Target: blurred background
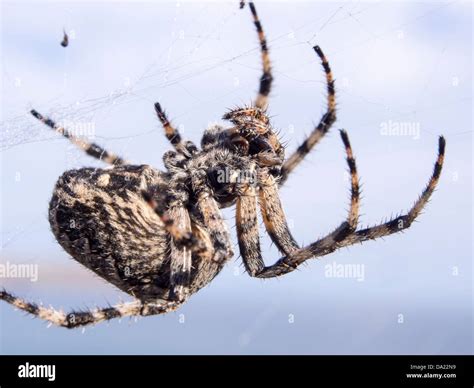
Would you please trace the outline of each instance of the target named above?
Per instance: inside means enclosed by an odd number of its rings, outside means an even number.
[[[196,294],[177,312],[162,316],[105,323],[81,332],[54,328],[0,303],[0,354],[471,354],[473,349],[472,242],[472,3],[459,1],[395,2],[258,2],[256,6],[268,39],[275,79],[269,111],[291,153],[318,122],[325,107],[325,78],[311,46],[319,44],[327,55],[336,79],[338,121],[331,132],[301,165],[280,192],[296,241],[305,245],[328,233],[345,218],[350,190],[338,127],[349,131],[363,186],[361,226],[371,225],[409,208],[427,183],[436,157],[438,134],[447,136],[447,156],[439,187],[423,215],[406,233],[342,250],[308,264],[287,276],[264,281],[248,277],[237,254],[210,285]],[[47,219],[48,204],[55,182],[64,170],[86,166],[102,166],[30,116],[33,107],[74,131],[138,164],[147,163],[162,169],[161,155],[170,147],[155,115],[152,103],[159,101],[183,134],[197,143],[208,124],[219,121],[228,108],[251,102],[256,94],[261,68],[258,42],[248,7],[239,11],[237,2],[23,2],[3,1],[1,5],[1,240],[0,263],[4,268],[26,263],[39,273],[19,278],[3,275],[0,285],[22,297],[64,309],[94,307],[131,299],[71,259],[54,240]],[[281,257],[262,230],[262,244],[267,265]],[[223,212],[230,225],[234,225],[234,209]],[[69,47],[62,48],[63,28],[69,36]]]

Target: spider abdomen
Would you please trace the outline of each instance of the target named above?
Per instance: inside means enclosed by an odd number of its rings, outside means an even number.
[[[142,198],[141,192],[149,187],[166,183],[166,175],[148,166],[132,166],[128,165],[107,169],[84,168],[65,172],[58,180],[49,206],[49,219],[53,233],[61,246],[76,260],[122,290],[141,299],[167,298],[169,291],[168,237],[159,218]]]

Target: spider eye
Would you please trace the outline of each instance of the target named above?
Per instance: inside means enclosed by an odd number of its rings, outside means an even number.
[[[243,154],[243,155],[247,155],[249,152],[249,143],[244,137],[240,136],[236,136],[231,139],[231,144],[233,149]]]

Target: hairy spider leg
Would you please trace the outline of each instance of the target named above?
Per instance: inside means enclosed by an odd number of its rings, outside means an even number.
[[[196,197],[196,206],[201,218],[202,225],[207,232],[212,243],[214,251],[212,260],[217,263],[221,264],[225,262],[233,256],[232,244],[228,227],[223,217],[217,201],[215,200],[207,183],[206,175],[202,171],[198,171],[191,176],[193,191]]]
[[[256,106],[262,109],[266,109],[268,105],[268,97],[270,93],[273,79],[270,60],[268,47],[266,38],[254,4],[253,2],[249,2],[249,6],[253,19],[258,35],[261,50],[261,54],[263,69],[263,73],[260,79],[259,91],[255,103]],[[243,8],[245,2],[241,2],[241,8]]]
[[[170,279],[171,289],[170,298],[177,301],[184,302],[189,295],[189,288],[191,280],[192,258],[193,251],[199,251],[203,249],[203,244],[194,235],[192,231],[190,216],[185,207],[181,204],[174,204],[168,207],[168,202],[166,194],[153,197],[149,192],[143,192],[143,197],[153,209],[162,221],[166,230],[171,235],[170,248]]]
[[[279,249],[281,253],[288,255],[300,248],[294,241],[289,230],[281,204],[278,193],[278,184],[275,179],[267,174],[266,180],[270,184],[264,184],[259,192],[260,208],[266,229],[272,240]],[[346,231],[353,231],[357,229],[359,210],[359,197],[360,191],[356,163],[347,133],[342,129],[340,133],[346,152],[346,159],[349,169],[351,184],[351,200],[347,223]]]
[[[356,219],[355,213],[351,210],[347,219],[337,228],[333,232],[311,244],[307,246],[282,257],[273,265],[267,267],[263,267],[263,261],[259,250],[253,255],[258,257],[244,256],[247,251],[241,251],[246,267],[254,270],[249,275],[263,278],[267,278],[279,276],[291,272],[308,259],[327,255],[342,247],[390,235],[404,230],[410,227],[414,221],[428,202],[437,185],[441,173],[444,160],[445,150],[445,139],[440,136],[439,141],[437,161],[435,163],[433,172],[427,185],[419,198],[407,213],[408,214],[398,216],[387,222],[371,227],[359,230],[355,230],[354,220]],[[240,218],[248,218],[249,214],[242,214]],[[353,199],[350,203],[355,203]],[[258,234],[254,239],[258,239]],[[245,240],[241,243],[245,244]],[[254,263],[250,262],[254,259]]]
[[[270,184],[264,184],[259,192],[260,207],[266,229],[272,240],[279,249],[282,254],[289,255],[301,248],[296,244],[289,230],[281,203],[278,194],[278,184],[275,179],[267,174],[265,181]],[[347,132],[341,129],[340,134],[345,148],[346,156],[346,160],[349,170],[351,187],[350,191],[351,195],[350,202],[350,206],[346,223],[342,229],[346,234],[356,230],[358,224],[360,193],[360,187],[356,164],[355,160]]]
[[[192,267],[192,254],[219,264],[226,262],[233,254],[229,232],[216,201],[211,195],[205,179],[198,171],[192,178],[193,191],[196,196],[196,209],[200,216],[200,220],[192,219],[188,210],[184,205],[183,200],[186,195],[183,188],[177,183],[171,182],[167,190],[158,191],[155,195],[145,192],[143,194],[145,199],[161,219],[165,228],[172,237],[171,254],[171,283],[173,287],[172,294],[180,300],[184,300],[189,292],[190,279]]]
[[[167,302],[163,303],[143,302],[138,300],[104,308],[91,309],[90,311],[72,311],[68,313],[52,308],[47,308],[35,303],[29,302],[15,296],[3,289],[0,293],[0,300],[3,300],[19,309],[39,318],[58,326],[70,329],[88,325],[91,325],[116,318],[138,316],[146,316],[164,314],[175,310],[182,304],[178,302]]]
[[[260,273],[265,266],[261,253],[257,213],[257,196],[255,187],[249,185],[241,195],[237,198],[236,205],[236,227],[240,254],[242,257],[245,268],[248,274],[255,276]]]
[[[112,165],[122,165],[129,164],[127,161],[116,155],[112,153],[107,151],[100,146],[94,143],[90,143],[74,135],[70,132],[64,128],[58,125],[51,119],[43,116],[34,109],[29,112],[34,116],[34,117],[42,122],[63,136],[68,139],[74,144],[81,149],[87,154],[97,159],[105,162]]]
[[[258,197],[263,220],[267,232],[281,253],[287,256],[294,254],[301,250],[290,232],[278,193],[278,181],[264,170],[260,171],[259,178],[260,191]],[[256,194],[254,188],[249,188],[249,194],[237,200],[237,231],[242,256],[247,270],[251,276],[258,276],[266,270],[262,256],[259,241],[256,205]],[[357,229],[359,206],[359,182],[356,165],[352,150],[347,133],[342,129],[340,133],[346,152],[346,159],[351,177],[351,203],[347,219],[338,229],[339,236],[352,232]]]
[[[192,248],[185,245],[181,245],[174,237],[171,240],[170,263],[170,283],[172,287],[170,297],[179,301],[185,301],[190,294],[189,289],[191,281],[192,257]],[[175,224],[179,225],[179,229],[190,236],[194,236],[192,232],[190,216],[187,210],[182,206],[174,206],[168,210],[169,217],[174,220]],[[194,239],[194,243],[199,240]]]
[[[336,110],[335,89],[335,85],[332,72],[328,60],[319,46],[315,46],[314,50],[321,60],[326,77],[327,91],[327,109],[320,120],[311,133],[296,150],[285,162],[282,167],[280,185],[284,184],[290,174],[329,130],[336,120]]]
[[[188,157],[196,153],[198,149],[194,143],[190,141],[183,141],[183,140],[177,128],[172,125],[167,116],[165,111],[162,109],[161,105],[157,102],[154,106],[157,115],[165,131],[165,135],[178,152],[183,154]]]
[[[260,190],[258,192],[258,200],[265,228],[271,239],[280,252],[287,255],[300,248],[291,233],[288,226],[281,202],[278,193],[278,180],[264,169],[261,169],[258,177]]]

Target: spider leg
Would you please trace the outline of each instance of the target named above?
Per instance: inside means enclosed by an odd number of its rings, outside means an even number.
[[[233,256],[232,246],[229,229],[222,216],[217,202],[213,197],[206,183],[205,172],[199,171],[192,175],[192,182],[193,190],[197,198],[196,205],[197,212],[202,221],[202,223],[211,240],[214,251],[212,261],[219,263],[223,263]]]
[[[94,143],[90,143],[82,139],[77,137],[70,132],[64,128],[58,125],[51,119],[43,116],[34,109],[30,111],[33,116],[63,136],[68,139],[74,144],[91,156],[112,165],[124,165],[129,163],[120,157],[114,154],[107,151],[100,146]]]
[[[282,167],[280,185],[282,185],[287,179],[289,175],[312,149],[325,135],[336,120],[336,107],[334,81],[332,72],[326,57],[318,45],[313,48],[322,61],[322,65],[326,75],[327,93],[327,109],[317,126],[313,130],[312,132],[289,158],[285,162]]]
[[[175,230],[188,236],[190,245],[189,247],[182,243],[183,239],[176,239],[175,235],[171,240],[170,263],[170,283],[172,286],[170,298],[174,300],[183,301],[189,296],[189,288],[191,280],[192,256],[192,248],[196,245],[198,240],[194,237],[191,227],[191,223],[188,211],[183,206],[177,206],[169,209],[168,213],[170,217],[174,222],[177,227]]]
[[[265,170],[261,170],[259,181],[260,186],[259,195],[260,208],[267,232],[282,254],[289,255],[300,248],[292,236],[288,226],[278,193],[278,183],[274,177]],[[356,165],[349,139],[345,130],[340,131],[341,138],[345,147],[346,159],[348,165],[351,178],[351,202],[347,222],[346,233],[353,231],[357,228],[359,208],[359,182]]]
[[[262,216],[266,230],[273,241],[280,251],[288,257],[298,253],[301,249],[291,234],[285,216],[278,194],[278,182],[264,170],[259,170],[259,200]],[[264,277],[271,267],[265,267],[260,248],[258,231],[255,188],[249,186],[244,196],[237,198],[237,231],[240,250],[247,270],[251,276]],[[347,161],[351,176],[351,204],[347,219],[337,230],[337,237],[340,238],[356,230],[358,221],[359,199],[359,183],[355,161],[347,133],[341,129],[340,134],[345,147]]]
[[[349,221],[344,222],[333,232],[313,243],[280,259],[273,265],[262,269],[252,276],[265,278],[279,276],[292,271],[305,261],[311,258],[320,257],[327,255],[342,247],[390,235],[404,230],[410,227],[413,222],[418,216],[428,202],[438,183],[444,161],[445,147],[445,139],[440,136],[438,155],[432,175],[427,185],[419,198],[408,212],[404,215],[399,216],[385,223],[356,231],[348,227]]]
[[[299,248],[289,229],[278,193],[278,184],[275,178],[263,169],[259,171],[259,180],[260,189],[258,195],[259,203],[262,216],[266,230],[279,251],[287,255]]]
[[[230,240],[230,236],[225,223],[221,216],[217,203],[206,190],[206,186],[199,190],[196,203],[196,211],[189,212],[183,204],[186,197],[181,197],[179,184],[171,183],[172,188],[169,189],[167,194],[160,194],[163,190],[154,195],[144,192],[143,194],[145,199],[161,219],[165,228],[171,236],[171,277],[172,291],[171,295],[178,300],[185,300],[189,292],[189,286],[191,281],[192,259],[193,255],[222,264],[233,255]],[[202,187],[199,179],[194,179],[194,187]],[[176,179],[180,178],[176,174]]]
[[[193,239],[198,242],[193,248],[193,252],[203,259],[209,259],[213,257],[214,249],[209,235],[202,224],[201,225],[197,219],[191,219],[191,224]],[[164,164],[170,173],[174,175],[175,179],[182,173],[188,159],[183,154],[173,151],[167,151],[163,157]],[[161,218],[164,216],[164,209],[160,210],[156,209]],[[176,189],[179,190],[179,185],[175,185]],[[168,217],[169,219],[173,219],[173,217]],[[168,231],[173,234],[172,230]]]
[[[193,232],[189,213],[183,205],[177,201],[170,204],[165,195],[157,195],[153,196],[147,192],[143,192],[144,198],[163,222],[165,228],[171,237],[170,246],[170,280],[171,288],[170,299],[183,302],[189,294],[189,288],[191,280],[192,258],[192,253],[203,254],[207,247],[202,240],[199,240]]]
[[[88,311],[72,311],[68,313],[52,308],[46,308],[31,302],[26,301],[13,295],[5,290],[0,291],[0,300],[3,300],[19,309],[31,314],[52,324],[71,329],[96,324],[103,321],[107,321],[116,318],[136,316],[146,316],[162,314],[175,310],[182,304],[178,302],[162,302],[158,303],[138,300],[131,302],[118,304],[114,306],[105,308],[99,308]]]
[[[254,22],[257,31],[261,49],[261,53],[263,68],[263,73],[260,79],[259,93],[258,94],[255,103],[256,106],[262,109],[266,109],[268,105],[268,97],[270,93],[273,79],[268,48],[266,38],[253,1],[248,3]],[[240,8],[243,8],[244,2],[240,2]]]
[[[236,226],[238,239],[239,249],[246,271],[252,276],[257,276],[265,267],[261,253],[257,214],[257,196],[254,186],[248,186],[244,192],[237,198],[236,205]]]
[[[202,224],[195,219],[191,218],[191,226],[193,234],[199,242],[201,248],[196,250],[192,252],[201,259],[204,260],[211,261],[214,257],[215,251],[212,240],[210,235]]]
[[[158,101],[154,106],[158,117],[165,131],[165,135],[178,152],[183,154],[188,157],[197,152],[198,150],[194,143],[190,141],[183,141],[178,129],[173,126],[167,117],[166,113],[162,108]]]
[[[182,173],[185,164],[188,160],[186,156],[181,153],[174,151],[170,150],[163,154],[163,162],[168,171],[172,174],[178,174]]]
[[[446,142],[443,136],[439,137],[438,154],[434,167],[432,175],[422,193],[411,208],[405,215],[401,215],[387,222],[371,227],[359,230],[349,235],[341,242],[342,246],[347,246],[390,235],[394,233],[399,232],[410,227],[413,222],[421,213],[428,202],[438,183],[444,162]],[[322,245],[316,246],[312,249],[319,255],[328,254],[322,250]]]
[[[190,265],[186,266],[186,272],[179,273],[180,267],[175,267],[178,276],[182,276],[176,280],[172,280],[173,288],[178,287],[183,284],[180,279],[188,279],[192,270],[198,270],[192,274],[191,285],[205,284],[211,280],[207,278],[206,269],[215,270],[216,266],[219,267],[233,256],[232,246],[229,232],[227,226],[222,217],[217,203],[210,195],[205,186],[203,189],[199,189],[196,195],[197,199],[195,204],[189,211],[187,210],[191,225],[191,233],[186,236],[188,251],[192,252]],[[174,260],[177,264],[183,261],[184,253],[180,257],[176,249],[176,256]],[[187,281],[182,288],[186,297],[189,292],[189,282]],[[175,221],[178,219],[176,214],[169,217]],[[195,188],[197,183],[193,178]]]

